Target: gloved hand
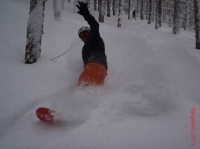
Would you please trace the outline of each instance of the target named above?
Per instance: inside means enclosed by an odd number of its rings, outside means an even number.
[[[75,6],[80,10],[77,12],[77,13],[83,16],[87,16],[89,13],[88,8],[86,3],[82,2],[77,2],[80,4]]]

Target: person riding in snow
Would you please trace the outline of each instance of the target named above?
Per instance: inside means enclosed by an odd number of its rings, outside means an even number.
[[[79,78],[78,85],[82,85],[86,86],[91,85],[103,85],[104,83],[105,78],[107,74],[107,68],[108,70],[107,62],[107,58],[105,52],[105,45],[103,40],[100,35],[99,28],[99,24],[91,14],[90,14],[86,3],[81,2],[77,2],[80,4],[76,5],[79,10],[77,13],[83,16],[90,26],[90,28],[85,26],[80,28],[78,31],[79,38],[84,42],[84,45],[82,49],[82,57],[84,65],[84,69]]]

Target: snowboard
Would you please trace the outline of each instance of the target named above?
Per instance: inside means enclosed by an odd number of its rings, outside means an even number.
[[[36,116],[42,121],[53,121],[54,119],[55,111],[54,110],[50,110],[50,109],[43,107],[41,107],[37,109],[36,112]]]

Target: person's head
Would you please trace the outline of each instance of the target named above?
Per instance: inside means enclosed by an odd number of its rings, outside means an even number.
[[[91,32],[90,28],[89,28],[85,26],[84,26],[82,27],[78,30],[79,39],[80,37],[81,39],[84,43],[86,43],[90,40]]]

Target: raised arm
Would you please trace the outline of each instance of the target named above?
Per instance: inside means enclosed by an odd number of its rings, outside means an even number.
[[[99,26],[99,24],[95,19],[89,12],[87,6],[87,4],[82,2],[78,2],[79,4],[80,5],[76,5],[79,10],[77,13],[83,16],[86,21],[87,21],[90,26],[91,31],[92,33],[92,37],[95,39],[93,40],[97,40],[100,39]]]

